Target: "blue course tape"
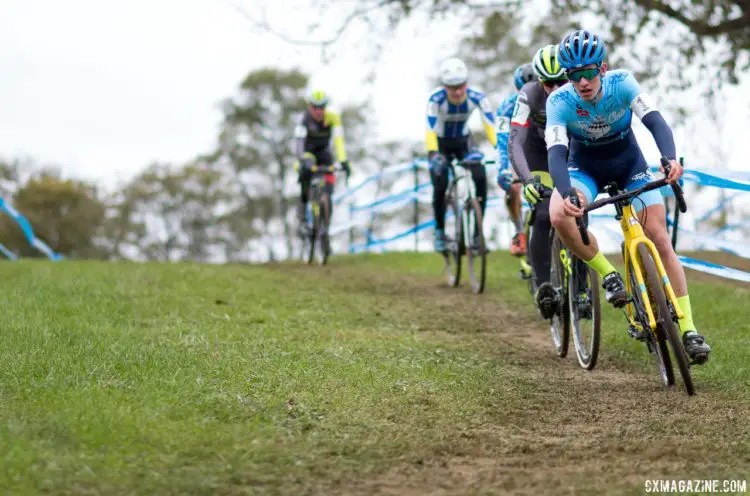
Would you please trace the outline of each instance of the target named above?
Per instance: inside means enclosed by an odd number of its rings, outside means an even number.
[[[700,185],[745,191],[750,191],[750,173],[743,171],[739,171],[723,168],[700,168],[685,168],[682,180],[696,183]],[[651,172],[659,172],[660,166],[650,165]]]
[[[412,235],[420,231],[435,225],[434,220],[430,220],[416,226],[400,233],[392,236],[391,237],[378,240],[374,240],[351,247],[350,252],[355,253],[368,248],[386,244]]]
[[[416,166],[415,162],[411,162],[404,164],[400,164],[383,169],[382,171],[376,174],[369,176],[361,181],[360,183],[345,190],[340,193],[334,194],[333,199],[334,204],[337,204],[349,197],[361,189],[366,185],[388,176],[402,174],[400,173],[412,171]]]
[[[47,245],[41,240],[36,237],[30,224],[26,218],[21,214],[10,204],[0,198],[0,209],[9,215],[14,221],[18,223],[30,245],[44,253],[52,260],[59,260],[63,258],[60,254],[56,253]]]
[[[683,177],[685,181],[707,186],[745,191],[750,191],[750,173],[725,169],[700,170],[696,169],[686,169]],[[351,211],[379,211],[389,204],[395,208],[415,198],[419,199],[416,191],[424,190],[422,194],[428,193],[432,185],[427,182],[418,185],[416,190],[412,187],[398,193],[381,198],[364,205],[353,206]],[[681,256],[680,259],[687,267],[735,280],[750,282],[750,273],[711,263]],[[358,185],[344,192],[335,199],[341,201],[371,182],[388,175],[400,174],[417,169],[428,169],[428,162],[423,159],[417,159],[410,163],[391,167],[378,174],[368,177]],[[373,247],[383,247],[392,242],[414,235],[424,229],[434,226],[434,220],[431,220],[384,239],[369,239],[365,242],[351,247],[350,252],[357,252]],[[749,256],[744,245],[701,235],[681,228],[681,231],[707,244],[710,240],[715,248],[745,257]],[[731,196],[702,216],[701,220],[707,218],[728,203],[737,198],[736,194]],[[488,208],[502,204],[500,197],[491,197],[488,202]],[[597,220],[612,219],[612,215],[602,214],[592,214],[592,219]],[[748,225],[747,221],[735,225],[727,226],[716,232],[734,229]],[[660,190],[664,197],[674,196],[670,187],[665,187]],[[602,227],[616,237],[622,237],[618,231],[603,225]],[[659,166],[650,166],[653,171],[658,172]],[[593,225],[600,224],[594,221]]]
[[[0,252],[2,252],[6,257],[7,258],[11,260],[18,260],[18,256],[4,245],[0,243]]]
[[[431,186],[430,182],[418,184],[416,188],[412,188],[399,193],[388,196],[364,205],[352,206],[352,212],[367,210],[371,209],[386,203],[396,202],[401,200],[417,191]]]
[[[714,207],[697,219],[697,222],[702,222],[710,218],[714,214],[720,211],[725,208],[727,204],[732,202],[735,199],[743,194],[741,191],[727,197],[722,201]]]
[[[678,255],[678,258],[684,266],[695,270],[734,280],[745,282],[750,282],[750,273],[744,271],[705,261],[695,259]]]
[[[750,180],[744,178],[742,175],[732,174],[733,178],[727,177],[722,177],[704,171],[694,170],[686,170],[684,174],[685,180],[691,180],[701,185],[717,187],[719,188],[732,189],[743,191],[750,191]]]
[[[685,169],[683,179],[703,185],[746,191],[750,191],[750,173],[726,169],[714,169],[710,172],[696,169]],[[349,197],[367,185],[384,177],[400,174],[418,169],[428,169],[429,165],[425,159],[415,159],[414,161],[389,167],[379,173],[369,176],[356,185],[334,195],[333,200],[336,205]],[[664,187],[660,189],[664,197],[672,197],[673,193],[670,187]],[[651,165],[650,169],[654,172],[658,172],[660,167]],[[398,199],[399,193],[390,196],[394,201]],[[492,163],[488,162],[486,166],[491,167]]]

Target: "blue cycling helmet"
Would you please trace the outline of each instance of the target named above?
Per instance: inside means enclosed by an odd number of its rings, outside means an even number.
[[[565,69],[576,69],[591,64],[601,64],[604,60],[606,56],[606,47],[602,39],[597,35],[585,30],[578,30],[570,33],[563,38],[559,45],[559,50],[558,59],[561,66]]]
[[[520,66],[514,71],[514,82],[517,90],[520,90],[522,86],[528,82],[532,81],[537,79],[536,75],[534,71],[531,63],[527,63]]]

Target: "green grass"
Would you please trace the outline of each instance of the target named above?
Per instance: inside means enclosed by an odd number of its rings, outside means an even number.
[[[619,314],[608,313],[602,370],[589,375],[527,337],[547,333],[535,318],[511,256],[493,254],[488,293],[480,297],[441,287],[438,258],[428,255],[336,257],[329,268],[291,265],[239,266],[21,262],[3,264],[4,290],[0,327],[0,485],[2,493],[119,494],[373,493],[391,488],[456,492],[573,490],[597,492],[609,487],[600,470],[624,476],[612,488],[626,492],[641,488],[647,474],[703,474],[739,477],[750,462],[747,421],[750,405],[748,289],[717,283],[697,283],[690,287],[697,320],[715,350],[710,365],[694,372],[699,395],[690,399],[678,391],[664,392],[643,349],[624,337]],[[641,455],[633,433],[666,442],[649,468],[635,462]],[[593,426],[595,450],[575,439]],[[568,464],[591,456],[600,462],[568,470]],[[629,404],[633,415],[649,418],[647,424],[623,414]],[[690,439],[710,456],[696,456]],[[674,420],[666,428],[659,415]]]
[[[723,280],[687,270],[687,275],[692,308],[696,325],[712,347],[710,367],[692,367],[693,374],[711,390],[722,389],[750,400],[750,306],[747,302],[750,295],[750,285],[725,283]],[[504,252],[492,254],[492,263],[488,265],[487,293],[496,295],[512,307],[523,306],[530,312],[531,298],[518,277],[518,261]],[[603,348],[606,354],[620,356],[643,365],[643,370],[651,371],[648,367],[655,367],[644,346],[628,337],[623,313],[605,304],[603,308]],[[348,263],[359,265],[365,263],[374,267],[385,267],[405,274],[438,277],[440,260],[434,256],[413,254],[397,254],[384,257],[377,255],[365,255],[361,257],[349,257],[344,260]],[[622,273],[623,265],[616,256],[609,256]],[[694,255],[699,258],[707,258],[699,253]],[[716,258],[715,254],[709,254],[708,258]]]

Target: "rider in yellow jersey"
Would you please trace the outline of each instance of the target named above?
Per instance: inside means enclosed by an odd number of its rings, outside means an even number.
[[[348,177],[351,171],[347,157],[340,115],[325,108],[329,101],[328,95],[323,90],[312,90],[307,96],[306,100],[308,105],[307,109],[300,117],[295,130],[297,163],[294,168],[299,172],[298,181],[301,186],[301,193],[297,216],[302,230],[306,225],[305,220],[306,208],[309,197],[309,187],[312,176],[311,169],[312,165],[323,166],[333,165],[334,161],[330,148],[331,141],[333,141],[337,160]],[[326,188],[330,198],[333,193],[334,184],[326,181]],[[329,206],[329,216],[332,216],[333,206]]]
[[[434,243],[435,251],[442,252],[445,248],[445,197],[448,184],[447,164],[454,158],[462,160],[470,171],[476,187],[476,193],[483,215],[486,206],[487,196],[487,184],[486,171],[482,162],[483,154],[476,149],[470,134],[467,121],[475,109],[479,109],[487,136],[492,146],[496,147],[495,119],[492,107],[487,97],[479,90],[467,86],[468,70],[465,64],[457,58],[449,58],[440,65],[440,74],[442,85],[431,93],[427,106],[427,119],[426,148],[428,155],[430,175],[433,187],[433,206],[436,226]],[[478,245],[478,239],[472,239],[472,248]]]

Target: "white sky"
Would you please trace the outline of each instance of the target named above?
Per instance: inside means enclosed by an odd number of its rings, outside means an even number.
[[[350,48],[327,67],[319,65],[318,49],[286,45],[271,35],[254,33],[247,20],[232,9],[230,0],[132,0],[126,3],[112,0],[0,0],[0,157],[29,157],[42,163],[60,166],[67,175],[97,180],[108,185],[132,175],[152,161],[184,162],[213,148],[221,115],[217,103],[232,95],[247,71],[266,65],[288,68],[297,66],[312,74],[314,82],[329,89],[337,103],[374,97],[373,130],[383,139],[422,139],[426,96],[430,88],[427,78],[460,35],[456,23],[432,22],[427,29],[420,19],[404,25],[387,45],[372,92],[362,84],[363,72],[356,48]],[[305,0],[276,0],[270,19],[288,33],[299,32],[310,17],[297,7]],[[748,98],[744,94],[736,98],[727,115],[730,129],[745,137],[748,123]],[[353,30],[346,35],[344,47],[370,42],[361,31]],[[638,134],[647,156],[655,151],[651,137]],[[253,12],[261,0],[236,0]],[[697,137],[677,134],[678,148]],[[735,140],[736,164],[740,164],[739,140]]]

